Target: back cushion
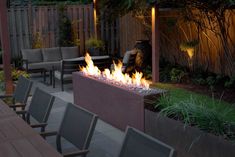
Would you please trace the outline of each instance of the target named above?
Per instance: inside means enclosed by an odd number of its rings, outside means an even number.
[[[29,63],[36,63],[41,62],[43,61],[41,49],[22,49],[21,51],[23,59],[26,60],[28,60]]]
[[[124,56],[123,59],[123,64],[127,64],[129,61],[130,55],[132,54],[136,54],[136,51],[134,50],[130,50],[132,51],[127,51]]]
[[[61,51],[62,57],[63,59],[67,59],[78,58],[79,56],[78,47],[61,47]]]
[[[46,48],[42,49],[43,59],[44,62],[55,61],[60,61],[62,59],[60,49],[61,48],[58,47],[54,48]]]

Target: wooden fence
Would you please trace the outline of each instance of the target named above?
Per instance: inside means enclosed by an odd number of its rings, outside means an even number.
[[[122,56],[123,56],[126,51],[129,50],[133,49],[135,44],[136,40],[143,40],[147,39],[146,35],[143,33],[144,29],[144,27],[138,20],[133,17],[131,13],[130,13],[126,15],[117,19],[117,20],[111,22],[107,22],[105,18],[101,21],[100,28],[100,33],[101,39],[105,41],[109,54],[116,54]]]
[[[54,47],[58,46],[59,33],[58,12],[58,8],[56,5],[40,6],[36,6],[28,4],[24,6],[20,5],[15,6],[13,5],[8,9],[9,23],[10,39],[11,45],[12,57],[16,58],[20,57],[20,50],[23,48],[31,48],[32,44],[33,36],[39,33],[42,39],[42,47]],[[80,40],[80,49],[81,53],[84,53],[85,45],[85,41],[89,38],[94,35],[94,20],[93,7],[90,3],[89,5],[68,5],[66,8],[66,13],[69,18],[74,25],[73,26],[75,30],[79,30],[77,32],[78,39]]]

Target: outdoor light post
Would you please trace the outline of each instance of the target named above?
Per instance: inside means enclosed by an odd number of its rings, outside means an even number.
[[[160,49],[160,39],[159,22],[159,10],[158,6],[154,5],[152,7],[152,81],[155,82],[159,82],[159,65]]]
[[[11,63],[10,44],[9,34],[8,25],[7,14],[8,12],[7,7],[8,1],[6,0],[0,0],[0,33],[2,45],[3,53],[3,66],[4,74],[6,89],[6,94],[11,94],[13,91],[13,85],[11,77]]]
[[[96,7],[97,3],[96,5],[97,1],[95,0],[93,0],[93,4],[94,14],[93,12],[94,16],[93,14],[94,18],[94,30],[95,38],[97,38],[97,8]]]

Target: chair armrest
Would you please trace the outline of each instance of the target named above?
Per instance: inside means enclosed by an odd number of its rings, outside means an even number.
[[[21,103],[16,103],[18,104],[13,104],[9,105],[9,107],[14,109],[15,111],[16,109],[17,108],[21,108],[23,111],[25,109],[26,105]]]
[[[45,127],[49,124],[45,123],[40,123],[38,124],[31,124],[30,126],[33,128]]]
[[[56,131],[52,131],[50,132],[41,132],[40,135],[45,138],[45,137],[52,136],[56,136],[58,133]]]
[[[24,115],[28,113],[27,112],[26,110],[21,110],[23,111],[16,111],[16,114],[20,115]]]
[[[75,151],[70,153],[63,154],[64,157],[70,157],[82,155],[86,155],[89,151],[90,150],[83,150],[79,151]]]
[[[13,97],[13,95],[0,95],[0,99]]]

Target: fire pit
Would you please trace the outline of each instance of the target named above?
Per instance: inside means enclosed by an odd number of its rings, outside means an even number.
[[[87,59],[88,66],[80,72],[73,73],[73,78],[74,100],[75,104],[79,105],[88,110],[97,114],[101,119],[122,130],[125,130],[126,126],[128,125],[144,131],[144,112],[145,100],[157,96],[165,91],[154,89],[150,89],[147,83],[141,78],[143,74],[139,73],[135,75],[130,81],[130,77],[127,77],[127,81],[120,81],[121,79],[118,81],[111,78],[115,75],[113,71],[112,73],[105,71],[108,73],[102,72],[104,73],[99,72],[98,68],[92,67],[93,65],[89,63],[90,59]],[[89,69],[93,69],[93,73],[88,73]],[[141,75],[140,78],[136,75]]]

